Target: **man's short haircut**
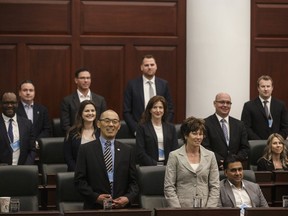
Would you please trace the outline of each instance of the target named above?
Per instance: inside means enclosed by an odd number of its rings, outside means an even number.
[[[263,75],[259,77],[257,81],[257,87],[259,87],[260,81],[263,80],[267,81],[271,80],[271,83],[273,87],[273,82],[272,78],[268,75]]]
[[[227,169],[230,163],[240,162],[241,164],[241,162],[237,156],[238,155],[233,154],[229,154],[231,155],[228,155],[224,161],[223,165],[225,170]]]
[[[80,67],[82,68],[78,68],[75,72],[75,78],[78,78],[79,74],[84,71],[86,71],[90,73],[88,69],[84,67]]]
[[[28,79],[27,80],[23,80],[19,85],[19,89],[20,91],[23,84],[27,84],[28,83],[33,85],[35,89],[35,86],[32,80]]]
[[[156,60],[155,57],[151,54],[147,54],[142,57],[142,62],[143,64],[143,60],[147,58],[148,59],[153,58],[156,64]]]

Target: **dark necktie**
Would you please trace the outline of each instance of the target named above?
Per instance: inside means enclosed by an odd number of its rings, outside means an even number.
[[[14,142],[13,127],[12,122],[13,124],[13,119],[9,119],[8,132],[9,141],[12,143]]]
[[[267,119],[269,119],[270,115],[267,103],[269,102],[265,100],[264,102],[263,100],[264,105],[264,108]]]
[[[152,81],[148,81],[149,87],[149,98],[152,98],[154,95],[154,90],[152,86]]]
[[[111,172],[112,170],[112,156],[111,147],[111,143],[110,141],[106,141],[105,145],[104,154],[104,159],[106,167],[107,172]]]
[[[229,145],[229,140],[228,131],[227,127],[225,123],[226,122],[225,119],[221,119],[221,125],[224,135],[227,145]]]

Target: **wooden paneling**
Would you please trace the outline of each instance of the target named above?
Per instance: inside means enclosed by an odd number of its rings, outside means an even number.
[[[56,0],[52,1],[34,0],[0,0],[0,33],[13,34],[69,34],[71,31],[70,21],[71,19],[70,8],[71,6],[69,1],[62,1]]]
[[[70,0],[0,0],[0,62],[1,92],[11,89],[16,92],[18,84],[24,79],[32,79],[36,85],[36,101],[47,106],[51,118],[59,118],[60,104],[63,97],[75,91],[74,72],[79,67],[88,67],[92,74],[92,81],[91,90],[105,97],[109,108],[115,109],[122,119],[123,99],[123,93],[129,79],[135,78],[141,74],[140,67],[142,54],[154,54],[158,64],[157,76],[168,80],[175,107],[175,122],[182,122],[185,116],[186,50],[186,0],[128,0],[124,1]]]
[[[259,76],[266,74],[271,76],[274,82],[273,96],[287,102],[288,100],[288,88],[286,79],[288,68],[288,25],[288,0],[251,0],[251,54],[250,93],[250,98],[255,98],[258,94],[256,82]]]

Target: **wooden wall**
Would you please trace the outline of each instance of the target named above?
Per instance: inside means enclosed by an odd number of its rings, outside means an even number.
[[[251,0],[251,71],[250,75],[251,79],[251,85],[250,96],[253,98],[258,95],[257,86],[256,84],[258,77],[264,74],[270,75],[274,81],[274,88],[273,95],[278,98],[288,102],[288,29],[288,0]]]
[[[124,1],[116,0],[99,1],[95,0],[0,0],[0,91],[17,91],[18,85],[23,79],[32,79],[36,85],[36,101],[47,106],[51,117],[59,117],[60,103],[63,97],[75,91],[74,76],[75,69],[82,66],[89,68],[92,73],[92,83],[91,90],[105,97],[109,108],[115,109],[122,117],[123,94],[127,81],[141,74],[140,68],[141,58],[144,54],[152,54],[156,57],[158,65],[157,75],[169,81],[171,92],[175,106],[175,122],[181,122],[185,116],[186,68],[186,0],[128,0]]]

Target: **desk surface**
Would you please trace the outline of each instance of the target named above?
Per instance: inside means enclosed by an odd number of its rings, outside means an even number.
[[[288,215],[288,208],[278,207],[271,207],[269,208],[247,208],[245,212],[245,216],[279,216],[277,215],[282,216]]]
[[[100,216],[122,216],[151,216],[152,212],[151,210],[143,209],[114,209],[112,210],[92,210],[74,211],[64,211],[64,216],[93,216],[91,215]]]
[[[14,212],[16,213],[10,212],[5,215],[10,216],[61,216],[61,213],[58,211],[23,211],[19,212]],[[0,214],[1,216],[1,212]]]
[[[181,216],[192,216],[190,215],[197,216],[239,216],[240,214],[240,209],[238,208],[176,208],[156,208],[155,211],[155,216],[176,216],[174,215]]]

